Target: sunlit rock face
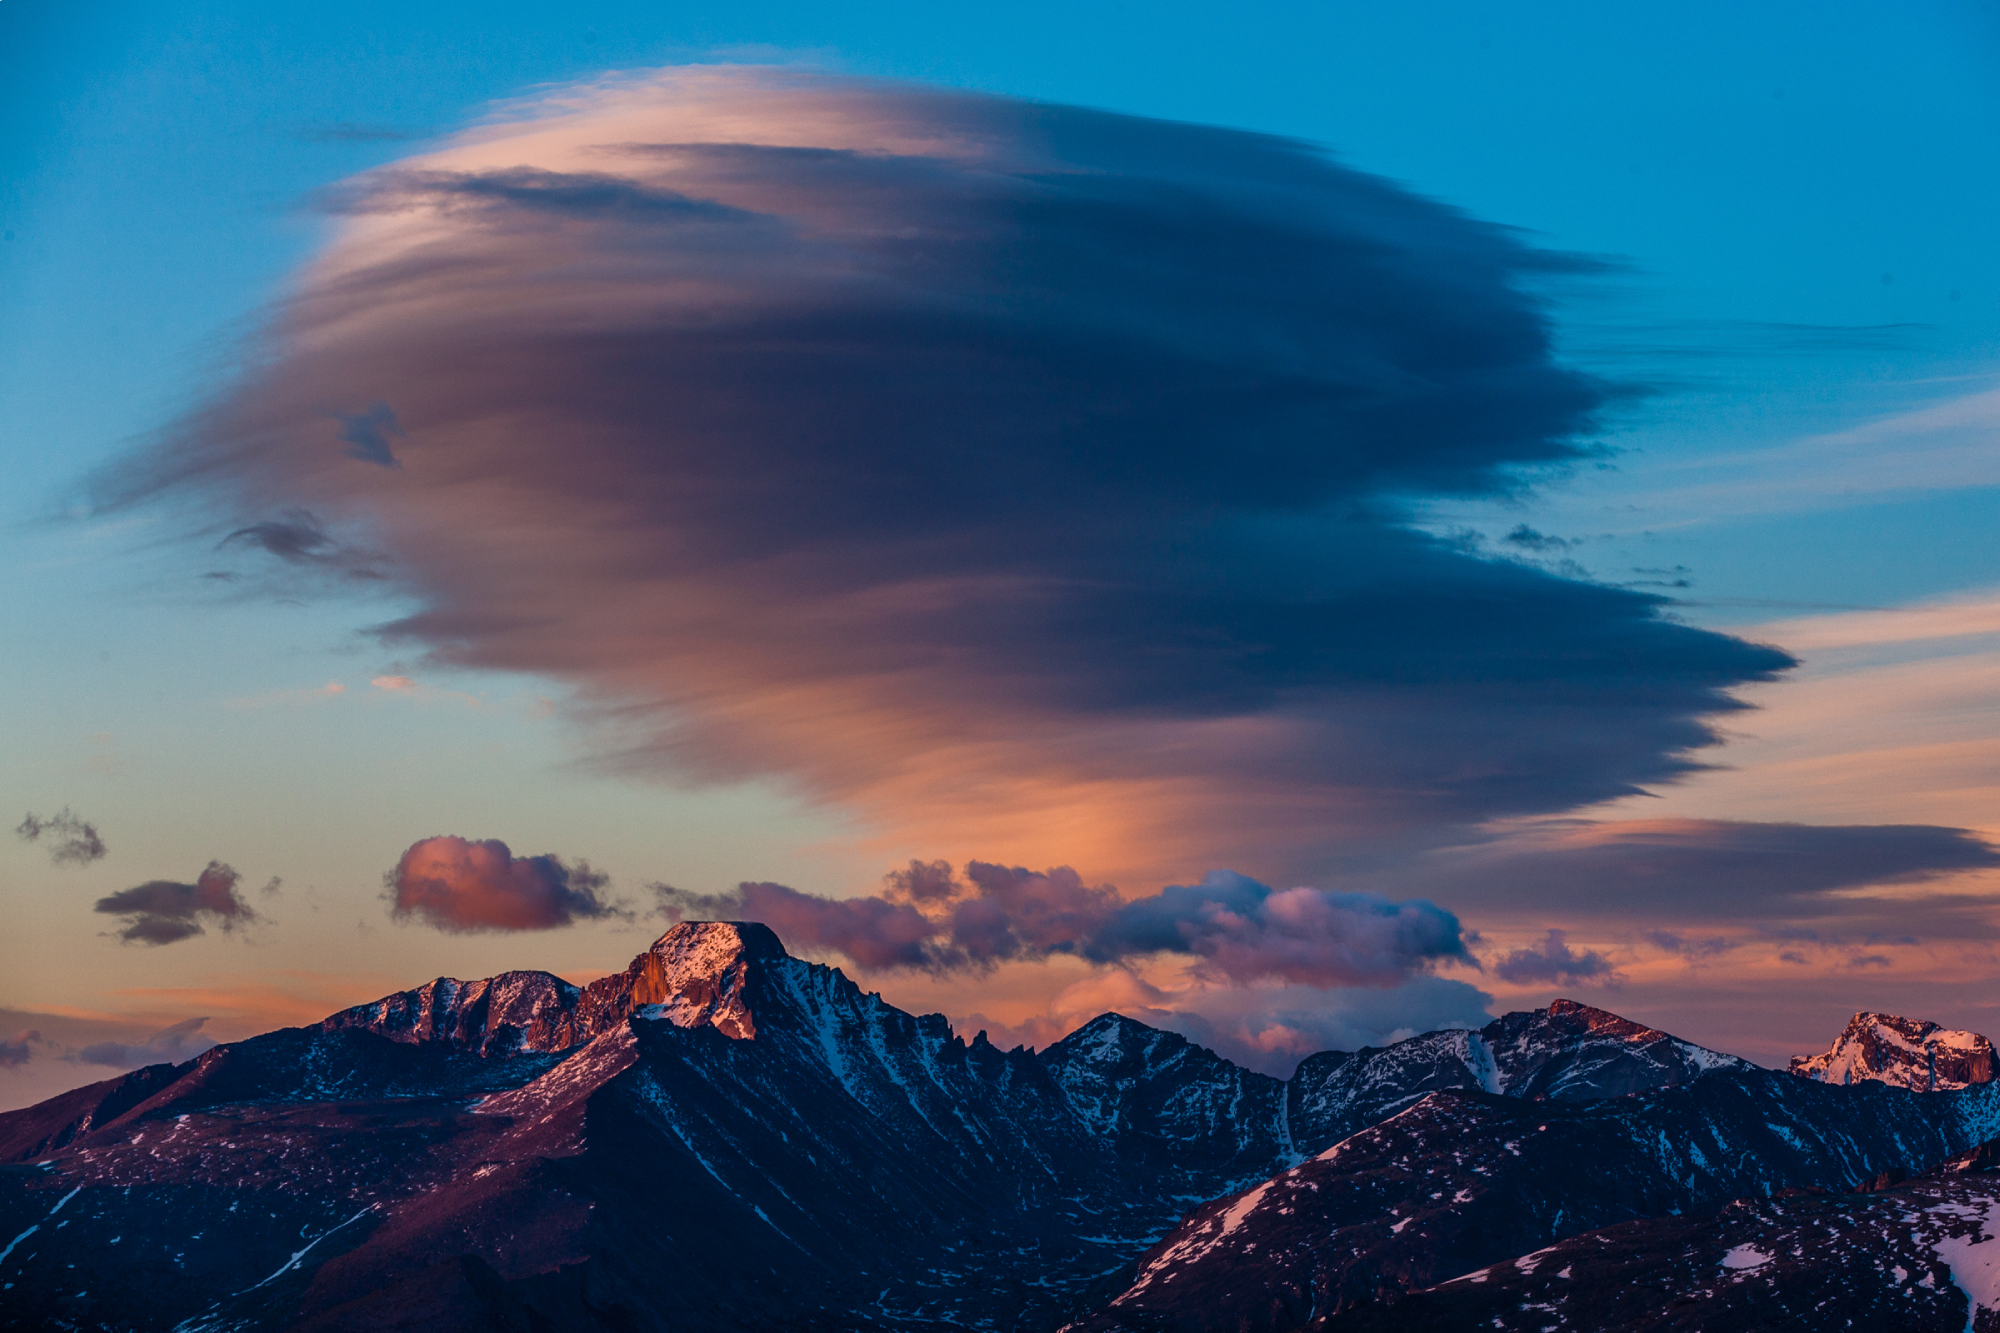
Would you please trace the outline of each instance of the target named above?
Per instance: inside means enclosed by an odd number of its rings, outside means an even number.
[[[1839,1084],[1873,1081],[1920,1091],[1956,1090],[1993,1081],[1996,1075],[1994,1048],[1986,1036],[1967,1031],[1943,1029],[1936,1023],[1880,1013],[1858,1012],[1830,1048],[1819,1055],[1794,1057],[1790,1064],[1791,1073],[1818,1081]]]
[[[756,1025],[748,1005],[747,988],[752,967],[791,962],[776,935],[760,923],[688,922],[675,925],[625,970],[580,988],[544,971],[516,971],[470,982],[445,978],[334,1014],[319,1025],[322,1029],[357,1028],[403,1043],[439,1043],[482,1056],[568,1050],[621,1023],[639,1006],[663,1006],[655,1016],[685,1027],[707,1024],[735,1039],[755,1037]]]

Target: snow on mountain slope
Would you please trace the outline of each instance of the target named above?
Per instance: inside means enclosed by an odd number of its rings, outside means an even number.
[[[1942,1029],[1936,1023],[1880,1013],[1858,1012],[1832,1046],[1819,1055],[1794,1057],[1790,1064],[1791,1073],[1822,1082],[1842,1084],[1873,1080],[1920,1091],[1952,1090],[1993,1081],[1996,1075],[1994,1050],[1988,1038],[1972,1032]]]

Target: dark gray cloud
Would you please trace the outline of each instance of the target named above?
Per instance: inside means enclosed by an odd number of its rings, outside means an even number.
[[[1539,944],[1510,952],[1493,966],[1494,975],[1511,984],[1558,986],[1580,984],[1604,984],[1618,979],[1615,968],[1605,956],[1594,950],[1573,950],[1567,945],[1564,931],[1551,929]]]
[[[1968,892],[1912,892],[1908,887],[1971,871],[2000,869],[2000,851],[1969,830],[1925,825],[1813,825],[1676,819],[1603,823],[1564,820],[1480,846],[1435,855],[1393,873],[1398,887],[1428,893],[1464,911],[1519,913],[1564,921],[1651,920],[1671,940],[1687,927],[1751,928],[1765,938],[1845,944],[1998,936],[1994,897]],[[1856,892],[1867,888],[1896,889],[1893,894]]]
[[[378,402],[361,412],[339,415],[339,438],[348,445],[347,456],[390,468],[400,467],[395,455],[392,440],[404,438],[406,434],[392,409],[384,402]]]
[[[570,101],[567,111],[353,181],[340,197],[356,224],[281,313],[245,380],[106,490],[111,503],[194,489],[240,515],[230,539],[300,565],[330,562],[348,524],[367,531],[421,607],[387,631],[452,663],[559,676],[624,720],[619,765],[717,779],[771,772],[913,834],[957,833],[1066,800],[1100,807],[1095,825],[1171,864],[1242,855],[1302,876],[1332,848],[1600,801],[1687,773],[1734,687],[1792,666],[1785,653],[1673,621],[1662,598],[1492,558],[1414,529],[1399,496],[1492,493],[1590,456],[1598,411],[1623,392],[1559,362],[1538,281],[1586,266],[1285,139],[951,92],[770,70],[678,70]],[[392,474],[326,448],[326,402],[391,403],[407,437],[348,442]]]
[[[283,510],[278,517],[236,528],[221,539],[219,547],[239,546],[257,549],[294,567],[327,572],[356,580],[378,580],[385,577],[376,555],[336,539],[312,512],[296,507]],[[222,571],[203,576],[229,580],[236,575]]]
[[[53,816],[41,819],[30,811],[16,829],[17,836],[28,842],[38,842],[46,836],[48,854],[52,864],[84,866],[107,855],[107,848],[95,826],[73,814],[67,806]]]
[[[13,1040],[0,1040],[0,1068],[13,1068],[27,1063],[33,1056],[33,1046],[41,1042],[41,1033],[37,1030],[21,1030]]]
[[[226,932],[258,922],[259,916],[237,892],[242,877],[226,863],[212,860],[193,883],[154,880],[101,898],[95,903],[95,912],[127,918],[117,935],[123,942],[162,945],[205,933],[205,926],[211,924]]]
[[[960,882],[945,863],[923,865],[924,910],[911,902],[904,871],[891,876],[887,894],[834,900],[769,883],[744,883],[731,893],[703,895],[655,885],[668,917],[761,920],[798,949],[839,952],[862,968],[980,969],[1011,961],[1036,961],[1062,953],[1102,964],[1163,955],[1193,956],[1205,978],[1235,984],[1278,981],[1317,987],[1393,985],[1446,960],[1474,966],[1455,917],[1430,903],[1302,887],[1278,890],[1230,871],[1211,872],[1199,885],[1169,886],[1156,895],[1125,901],[1111,885],[1088,885],[1068,866],[1040,871],[973,861]]]
[[[139,1042],[104,1041],[84,1046],[72,1057],[80,1062],[122,1068],[130,1068],[157,1063],[178,1063],[214,1046],[216,1042],[201,1034],[200,1030],[207,1021],[207,1017],[194,1017],[172,1025]]]
[[[553,929],[584,920],[631,915],[604,893],[609,878],[580,860],[571,865],[555,855],[514,856],[506,843],[497,839],[475,840],[443,834],[413,843],[383,878],[394,916],[415,919],[440,930],[459,933]]]

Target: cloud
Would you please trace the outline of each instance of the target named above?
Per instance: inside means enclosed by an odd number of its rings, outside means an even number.
[[[378,402],[361,412],[350,414],[337,414],[341,427],[337,436],[348,445],[347,456],[390,468],[401,467],[393,452],[392,439],[405,439],[406,433],[387,402]]]
[[[1494,966],[1494,974],[1505,982],[1517,985],[1555,986],[1581,984],[1604,984],[1616,981],[1619,976],[1608,958],[1594,950],[1573,951],[1567,944],[1564,931],[1551,929],[1539,944],[1510,952]]]
[[[410,677],[402,675],[382,675],[372,678],[371,683],[375,688],[392,693],[407,693],[415,690],[415,683]]]
[[[506,843],[496,839],[475,841],[444,834],[413,843],[383,880],[395,917],[417,919],[437,929],[457,933],[553,929],[586,920],[630,915],[602,893],[609,879],[579,860],[572,866],[553,854],[515,857]]]
[[[26,1064],[33,1056],[32,1046],[41,1042],[41,1034],[38,1030],[30,1029],[19,1032],[13,1040],[0,1040],[0,1068],[14,1068]]]
[[[1691,819],[1599,821],[1560,820],[1518,828],[1489,843],[1435,854],[1395,870],[1396,883],[1423,890],[1467,912],[1528,914],[1571,921],[1652,920],[1661,929],[1729,923],[1754,927],[1813,921],[1833,930],[1994,939],[1995,898],[1958,890],[1910,891],[1943,878],[2000,868],[2000,850],[1971,830],[1924,825],[1818,825]]]
[[[217,547],[242,546],[257,549],[291,566],[337,573],[350,580],[376,581],[385,577],[377,556],[341,541],[330,533],[311,511],[293,506],[276,517],[237,528],[222,538]]]
[[[228,932],[260,920],[255,912],[236,892],[242,876],[224,862],[211,861],[193,884],[155,880],[98,899],[95,912],[127,918],[117,937],[125,942],[162,945],[205,933],[204,921]]]
[[[216,1042],[200,1034],[200,1030],[207,1021],[207,1017],[195,1017],[174,1024],[139,1042],[104,1041],[84,1046],[73,1057],[80,1062],[122,1068],[129,1068],[156,1063],[178,1063],[214,1046]]]
[[[52,864],[84,866],[107,855],[107,848],[95,826],[73,814],[67,806],[55,815],[43,820],[30,811],[16,829],[17,836],[28,842],[38,842],[45,834],[49,835],[48,854]]]
[[[1069,866],[1038,871],[973,861],[958,882],[946,862],[912,863],[911,870],[891,874],[887,894],[834,900],[769,883],[743,883],[734,892],[706,895],[654,886],[670,919],[725,918],[764,921],[797,949],[838,952],[865,969],[920,968],[942,973],[1068,955],[1103,965],[1168,955],[1193,959],[1198,976],[1224,985],[1279,981],[1315,987],[1388,986],[1445,961],[1476,965],[1467,951],[1456,918],[1430,903],[1302,887],[1278,891],[1234,872],[1214,871],[1198,885],[1169,886],[1156,895],[1125,901],[1112,885],[1089,885]],[[927,896],[912,902],[913,879]]]
[[[346,185],[338,240],[305,271],[243,380],[103,488],[107,505],[194,494],[216,503],[239,540],[292,563],[324,564],[335,531],[364,530],[418,609],[385,632],[447,664],[543,674],[620,721],[606,764],[700,781],[768,775],[914,838],[1062,853],[1157,883],[1196,855],[1303,877],[1349,846],[1607,799],[1688,773],[1735,687],[1789,668],[1785,653],[1673,621],[1662,599],[1467,551],[1407,523],[1405,496],[1498,494],[1590,456],[1597,411],[1623,391],[1559,363],[1538,281],[1579,264],[1289,140],[955,92],[778,70],[698,67],[584,86]],[[395,404],[398,470],[358,466],[327,443],[326,402]]]

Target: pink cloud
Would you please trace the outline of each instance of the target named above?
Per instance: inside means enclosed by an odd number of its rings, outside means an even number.
[[[473,841],[448,834],[420,840],[408,848],[384,880],[396,917],[416,919],[443,931],[462,932],[543,930],[569,925],[576,921],[621,915],[616,904],[600,896],[608,880],[581,861],[571,866],[555,855],[514,856],[506,843],[496,839]]]

